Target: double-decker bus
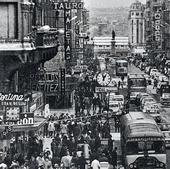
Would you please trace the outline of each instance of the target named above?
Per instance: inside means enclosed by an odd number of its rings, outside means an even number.
[[[123,163],[125,167],[125,169],[166,169],[166,159],[165,144],[165,140],[164,136],[162,132],[153,118],[149,115],[142,112],[130,112],[127,114],[122,116],[120,121],[121,125],[120,130],[121,128],[121,144]]]
[[[128,77],[128,90],[129,94],[132,92],[146,92],[147,86],[147,82],[145,77],[144,74],[129,74]]]
[[[128,72],[128,61],[124,60],[116,60],[116,76],[127,76]]]

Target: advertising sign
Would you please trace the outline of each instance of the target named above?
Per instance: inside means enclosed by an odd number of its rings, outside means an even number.
[[[65,29],[64,27],[65,31],[65,58],[66,60],[70,60],[71,58],[71,10],[65,10],[64,13],[64,17]]]
[[[158,42],[162,41],[161,40],[161,30],[160,26],[161,20],[161,15],[158,11],[156,14],[155,12],[155,21],[154,25],[155,31],[155,40]]]
[[[63,10],[78,9],[83,9],[84,3],[82,2],[77,2],[79,3],[75,2],[57,2],[59,3],[54,3],[54,9],[57,10]]]
[[[26,101],[23,94],[11,93],[5,93],[7,94],[0,93],[0,105],[3,106],[12,106],[10,107],[17,106],[15,107],[20,106],[25,106],[27,102]]]
[[[19,118],[21,119],[16,123],[19,125],[33,125],[34,123],[34,113],[21,113]]]
[[[8,121],[18,121],[19,120],[20,108],[18,107],[6,107],[6,116],[5,120]]]
[[[42,73],[40,72],[36,73],[38,74],[30,75],[30,84],[29,88],[34,91],[40,91],[48,93],[55,93],[59,92],[59,72],[57,71],[47,71]]]
[[[104,93],[102,92],[106,93],[113,92],[117,92],[118,90],[118,88],[116,87],[96,87],[95,90],[96,93]]]

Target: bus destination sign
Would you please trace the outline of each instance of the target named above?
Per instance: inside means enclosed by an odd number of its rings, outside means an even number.
[[[137,137],[135,138],[128,138],[128,141],[160,141],[164,139],[160,137]]]

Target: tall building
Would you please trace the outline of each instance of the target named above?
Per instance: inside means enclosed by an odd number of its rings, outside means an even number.
[[[132,3],[132,5],[130,7],[128,20],[129,28],[129,38],[130,44],[132,47],[139,46],[143,46],[145,44],[145,40],[144,36],[145,28],[144,11],[145,8],[143,4],[137,0],[135,1],[137,2]]]
[[[155,1],[147,0],[146,5],[145,15],[146,21],[146,35],[145,33],[146,39],[146,50],[154,56],[158,56],[158,55],[162,57],[161,54],[163,55],[165,54],[167,58],[170,58],[170,47],[169,49],[170,43],[170,1],[168,0],[157,0]]]

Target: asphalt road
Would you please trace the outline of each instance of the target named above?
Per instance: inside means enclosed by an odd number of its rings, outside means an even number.
[[[165,122],[170,124],[170,107],[165,106],[160,104],[159,102],[159,98],[152,86],[148,86],[147,89],[148,93],[150,93],[157,101],[160,106],[162,111],[161,112],[161,116]],[[142,71],[138,68],[133,65],[132,64],[129,68],[129,73],[145,73]],[[166,149],[167,155],[167,169],[170,169],[170,149]]]

